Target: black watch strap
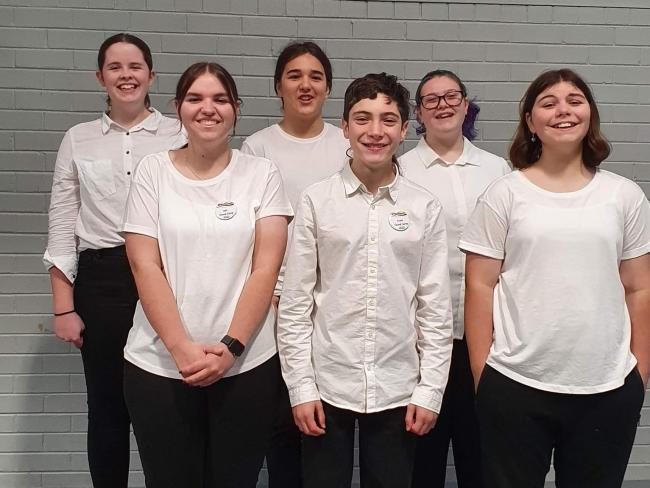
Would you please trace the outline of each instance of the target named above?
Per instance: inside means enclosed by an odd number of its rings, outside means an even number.
[[[239,357],[244,352],[245,346],[238,340],[226,334],[220,341],[225,344],[229,350],[235,357]]]

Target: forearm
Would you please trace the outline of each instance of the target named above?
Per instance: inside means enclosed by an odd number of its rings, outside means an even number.
[[[153,262],[138,264],[132,262],[131,265],[142,307],[149,322],[170,352],[179,344],[189,340],[181,321],[176,301],[162,270]]]
[[[646,385],[650,374],[650,289],[643,289],[626,294],[626,301],[632,325],[631,344],[631,349],[638,362],[638,368]]]
[[[240,296],[230,325],[227,334],[237,339],[245,345],[246,345],[262,323],[268,311],[273,295],[274,288],[277,280],[277,271],[271,267],[264,267],[253,270],[246,283]]]
[[[477,385],[487,360],[493,340],[493,288],[484,284],[475,284],[467,283],[466,289],[464,314],[465,320],[465,334],[469,353],[470,363],[475,383]]]
[[[49,269],[53,301],[53,310],[55,314],[69,311],[74,309],[73,288],[72,284],[61,270],[54,266]]]

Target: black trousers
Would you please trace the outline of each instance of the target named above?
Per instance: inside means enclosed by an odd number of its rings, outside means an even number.
[[[187,386],[180,380],[163,377],[149,373],[125,360],[125,397],[131,416],[145,476],[146,488],[255,488],[264,457],[268,449],[275,411],[267,406],[276,404],[281,376],[278,356],[276,355],[248,372],[225,378],[205,388]]]
[[[335,407],[323,402],[324,411],[326,419],[326,434],[316,437],[303,435],[302,439],[303,471],[305,488],[349,488],[352,482],[355,421],[358,421],[359,433],[359,459],[361,488],[409,488],[411,483],[416,436],[405,430],[406,406],[375,413],[363,414]]]
[[[622,483],[633,443],[645,392],[639,373],[635,368],[627,377],[623,386],[608,392],[584,395],[551,393],[526,386],[508,378],[487,365],[480,380],[477,395],[477,405],[481,434],[484,475],[486,488],[542,488],[550,465],[552,452],[556,478],[556,486],[560,488],[620,488]]]
[[[80,253],[77,276],[74,286],[74,306],[85,325],[81,352],[87,389],[88,421],[87,452],[92,480],[95,488],[126,488],[128,480],[130,447],[129,442],[130,418],[123,398],[123,349],[130,329],[138,297],[136,288],[126,256],[125,247],[96,250],[86,250]]]
[[[284,382],[282,382],[272,436],[270,449],[266,456],[269,488],[302,488],[301,448],[301,441],[300,432],[295,424],[287,388]]]
[[[480,462],[479,427],[475,407],[474,384],[470,366],[466,340],[454,340],[449,378],[444,395],[440,414],[434,428],[426,435],[418,438],[412,488],[444,488],[445,483],[449,443],[452,442],[456,475],[459,488],[479,488],[483,487]]]

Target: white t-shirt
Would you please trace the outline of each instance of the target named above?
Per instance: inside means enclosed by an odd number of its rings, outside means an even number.
[[[619,272],[620,261],[650,253],[650,206],[641,189],[633,182],[608,171],[598,170],[589,184],[576,192],[558,193],[547,191],[533,184],[518,170],[499,179],[486,190],[465,228],[460,244],[461,249],[504,261],[494,293],[494,336],[487,364],[513,380],[538,389],[560,393],[589,394],[612,390],[622,385],[627,374],[634,368],[636,361],[630,350],[631,325]]]
[[[123,230],[157,238],[166,277],[177,303],[182,322],[191,340],[204,343],[217,343],[227,333],[238,299],[251,272],[256,220],[273,215],[293,215],[292,210],[283,189],[280,174],[271,161],[233,151],[230,163],[222,173],[211,179],[198,181],[187,178],[177,171],[166,152],[149,155],[142,160],[134,177],[125,212]],[[125,358],[145,371],[171,378],[180,378],[174,360],[148,321],[139,301],[125,349]],[[264,362],[276,353],[273,325],[275,320],[274,309],[270,307],[264,322],[249,342],[243,355],[237,360],[227,376],[245,372]]]
[[[433,193],[442,203],[447,231],[449,266],[452,302],[454,314],[454,339],[464,338],[465,254],[458,249],[458,243],[463,229],[476,204],[478,198],[493,180],[511,171],[506,161],[502,158],[479,148],[464,137],[463,152],[454,164],[444,161],[428,144],[422,137],[417,146],[402,156],[399,161],[405,176]]]
[[[266,158],[272,160],[278,168],[283,179],[284,187],[292,206],[296,208],[301,192],[310,185],[324,179],[340,170],[347,159],[345,153],[349,146],[349,141],[344,137],[341,129],[325,122],[322,132],[315,137],[303,139],[292,136],[284,131],[277,123],[250,135],[242,144],[242,152]],[[275,294],[280,295],[282,288],[286,258],[286,254],[278,280]],[[289,243],[293,232],[293,224],[289,225]]]

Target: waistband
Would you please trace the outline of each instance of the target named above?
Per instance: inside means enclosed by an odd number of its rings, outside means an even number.
[[[81,251],[79,256],[97,256],[101,257],[112,256],[117,256],[126,257],[127,255],[125,245],[115,247],[99,249],[88,249]]]

